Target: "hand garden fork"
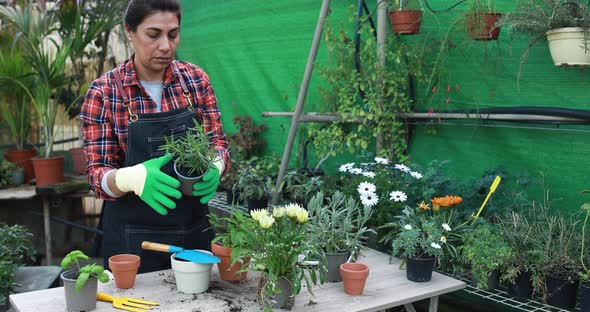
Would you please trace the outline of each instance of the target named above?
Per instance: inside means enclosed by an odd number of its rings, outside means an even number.
[[[119,298],[114,297],[104,293],[97,293],[97,299],[101,301],[112,302],[113,307],[124,310],[132,312],[145,312],[155,306],[159,305],[159,303],[143,300],[132,298],[123,297]]]

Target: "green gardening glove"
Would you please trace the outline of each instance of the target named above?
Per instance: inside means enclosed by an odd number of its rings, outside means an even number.
[[[120,190],[124,192],[128,192],[132,191],[141,198],[144,202],[161,215],[165,215],[168,213],[167,209],[175,209],[176,203],[170,198],[181,199],[181,193],[178,189],[180,182],[176,179],[162,172],[161,168],[172,160],[172,154],[167,154],[161,157],[149,160],[143,163],[130,167],[122,168],[117,170],[115,178],[115,183]]]
[[[220,182],[220,170],[215,166],[211,166],[211,168],[204,174],[202,179],[200,182],[196,182],[193,186],[193,196],[201,196],[200,202],[203,204],[207,204],[212,198],[215,194],[217,189]]]

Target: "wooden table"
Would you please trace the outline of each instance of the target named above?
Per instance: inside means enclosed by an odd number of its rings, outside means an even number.
[[[408,311],[415,311],[411,303],[430,298],[429,312],[437,311],[438,296],[464,288],[466,283],[434,272],[431,282],[421,283],[410,282],[406,278],[405,271],[399,269],[399,260],[394,258],[390,265],[388,255],[372,250],[366,250],[358,261],[369,265],[370,272],[363,296],[349,296],[344,293],[342,283],[331,283],[315,287],[312,302],[304,288],[297,297],[292,311],[342,312],[347,311],[380,311],[392,307],[404,305]],[[99,291],[120,297],[127,296],[159,302],[160,306],[150,311],[205,311],[209,312],[224,311],[260,311],[260,306],[256,301],[257,275],[249,273],[247,282],[231,283],[220,280],[216,266],[214,266],[209,290],[203,294],[191,295],[177,292],[172,271],[168,270],[137,275],[135,288],[127,290],[116,289],[113,280],[106,284],[99,284]],[[56,312],[65,311],[64,289],[56,288],[10,296],[11,305],[19,312]],[[97,311],[117,311],[106,302],[97,302]]]
[[[42,204],[45,241],[46,263],[48,265],[52,265],[51,229],[51,224],[50,220],[51,216],[50,208],[51,199],[58,198],[66,196],[70,196],[75,193],[82,191],[88,192],[89,186],[86,180],[81,178],[76,178],[69,181],[47,186],[39,187],[32,185],[26,185],[12,188],[2,189],[0,191],[0,200],[29,199],[40,196],[42,200]]]

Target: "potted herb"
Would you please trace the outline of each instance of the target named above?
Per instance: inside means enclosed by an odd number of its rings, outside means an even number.
[[[405,35],[415,34],[419,33],[422,19],[422,9],[419,0],[390,0],[389,5],[389,15],[393,33]]]
[[[361,241],[365,239],[368,232],[373,231],[366,227],[366,223],[370,219],[372,212],[371,207],[367,206],[361,207],[354,198],[345,196],[342,192],[336,191],[331,198],[327,198],[327,203],[325,203],[323,193],[318,193],[310,200],[308,208],[310,221],[309,226],[310,231],[315,239],[317,244],[325,255],[327,271],[327,282],[338,282],[342,281],[340,274],[340,266],[359,251],[362,245]]]
[[[319,261],[319,267],[313,266],[306,260],[321,258],[318,247],[314,244],[311,238],[311,233],[308,229],[308,212],[300,206],[295,204],[290,204],[285,206],[275,207],[271,213],[266,209],[250,211],[250,217],[243,218],[240,224],[243,228],[244,237],[240,246],[235,246],[232,255],[235,259],[251,257],[252,261],[246,270],[259,272],[261,278],[258,291],[260,301],[265,311],[272,311],[272,308],[281,308],[290,309],[294,304],[295,296],[300,293],[304,282],[308,292],[312,295],[312,285],[323,281],[322,277],[317,275],[317,271],[323,270],[322,261]]]
[[[515,11],[505,15],[500,19],[500,24],[510,26],[513,32],[526,35],[531,38],[527,47],[521,56],[521,65],[519,71],[519,78],[522,66],[526,61],[531,47],[541,40],[546,37],[555,66],[590,66],[590,9],[590,3],[585,0],[573,0],[569,1],[555,0],[538,1],[534,0],[523,0],[517,2]]]
[[[18,286],[15,281],[15,273],[19,267],[25,265],[25,263],[32,259],[35,253],[32,240],[33,236],[25,227],[18,225],[11,226],[4,224],[0,224],[0,311],[4,311],[7,307],[8,303],[8,296],[14,288]]]
[[[465,16],[466,18],[466,27],[470,38],[476,40],[497,40],[499,36],[501,27],[497,23],[502,15],[494,10],[494,4],[495,0],[472,0],[469,2],[470,7]]]
[[[172,135],[166,138],[166,143],[159,148],[171,154],[176,158],[174,162],[174,170],[181,184],[181,190],[184,195],[188,196],[192,196],[193,188],[194,183],[200,181],[205,173],[210,170],[212,161],[215,156],[215,151],[212,149],[208,134],[204,132],[204,127],[194,120],[194,127],[188,128],[186,134],[179,137]]]
[[[234,209],[231,217],[221,218],[214,214],[210,213],[209,218],[211,225],[215,228],[216,236],[212,241],[212,252],[222,260],[217,264],[221,279],[228,281],[240,281],[247,279],[247,271],[242,269],[248,266],[250,259],[249,257],[244,259],[236,258],[232,258],[234,247],[243,244],[244,234],[242,225],[247,217],[236,209]]]
[[[512,256],[510,248],[496,227],[492,224],[480,221],[473,230],[466,233],[463,237],[464,244],[460,247],[461,259],[471,270],[473,285],[477,287],[492,290],[498,286],[500,270],[507,260]]]
[[[96,308],[97,284],[98,281],[105,283],[110,280],[109,276],[105,273],[103,267],[95,264],[91,264],[80,266],[80,260],[86,261],[90,259],[81,251],[75,250],[66,255],[62,261],[61,266],[64,271],[61,276],[64,286],[67,311],[88,311]]]

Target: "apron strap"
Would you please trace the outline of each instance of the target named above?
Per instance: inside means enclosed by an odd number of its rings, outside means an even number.
[[[190,95],[189,91],[182,74],[176,64],[177,63],[172,63],[178,75],[179,80],[181,87],[183,91],[183,96],[184,96],[188,103],[188,109],[190,112],[194,112],[194,108],[191,100],[190,99]]]
[[[116,86],[123,99],[123,107],[127,107],[129,114],[129,121],[132,122],[136,122],[138,119],[138,115],[132,112],[131,103],[122,85],[122,80],[119,73],[119,71],[117,68],[112,71],[113,73]]]

